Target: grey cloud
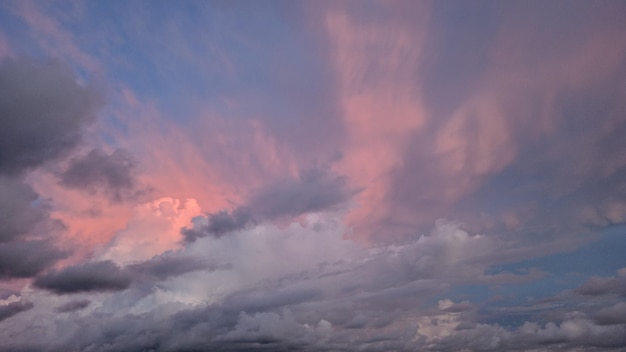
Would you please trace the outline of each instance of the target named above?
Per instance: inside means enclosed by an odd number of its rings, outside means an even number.
[[[28,185],[16,178],[6,177],[0,176],[0,194],[3,194],[0,198],[0,243],[7,242],[27,234],[40,222],[48,217],[46,210],[41,207],[34,206],[33,203],[39,199],[38,194]]]
[[[64,313],[71,312],[84,309],[84,308],[88,307],[91,303],[91,301],[86,299],[82,299],[84,300],[77,300],[66,303],[55,308],[55,311],[59,313]]]
[[[320,290],[312,289],[272,289],[264,291],[241,292],[229,296],[222,305],[232,311],[241,311],[252,312],[267,311],[300,303],[313,301],[322,297]]]
[[[137,185],[135,174],[136,162],[126,150],[118,149],[109,155],[98,149],[93,149],[88,153],[79,157],[72,158],[68,167],[64,172],[60,174],[60,183],[64,186],[71,188],[89,191],[101,190],[110,197],[111,200],[118,202],[132,196]]]
[[[286,216],[296,216],[311,212],[327,210],[345,202],[356,192],[348,188],[346,177],[332,175],[329,171],[319,168],[302,171],[298,179],[294,180],[286,180],[272,184],[262,189],[252,197],[246,207],[253,213],[264,219],[274,219]]]
[[[391,246],[386,250],[370,251],[367,257],[333,264],[329,263],[312,269],[312,273],[288,275],[237,290],[209,304],[190,305],[178,303],[157,306],[142,313],[119,315],[120,311],[135,309],[150,301],[141,288],[132,286],[107,298],[101,307],[94,307],[94,315],[80,317],[74,329],[66,333],[67,338],[56,341],[40,350],[113,351],[288,351],[292,350],[323,351],[363,350],[368,351],[458,351],[464,348],[473,351],[487,351],[548,349],[557,351],[575,348],[604,348],[608,351],[617,350],[623,345],[623,325],[614,325],[611,320],[620,309],[597,315],[593,320],[581,314],[570,314],[557,321],[538,324],[530,321],[518,328],[506,328],[499,325],[474,322],[474,305],[466,301],[424,311],[424,304],[446,291],[436,287],[448,281],[444,278],[424,280],[418,272],[401,273],[434,248],[442,248],[444,239],[453,248],[473,248],[460,233],[436,231],[413,246]],[[131,265],[123,269],[137,277],[170,277],[202,266],[184,252],[173,252],[146,262]],[[208,241],[229,241],[229,237],[205,239],[190,246],[199,246]],[[420,334],[443,329],[447,333],[435,337]],[[341,290],[355,285],[360,287],[355,290]],[[235,262],[232,275],[239,276]],[[465,264],[447,264],[439,261],[440,266]],[[5,346],[0,338],[0,350]],[[474,271],[460,273],[461,277]],[[166,286],[159,287],[167,293]],[[17,343],[17,347],[28,345]]]
[[[18,302],[13,302],[6,305],[0,305],[0,321],[7,319],[21,312],[26,311],[33,308],[34,304],[30,302],[16,301]]]
[[[34,240],[32,241],[16,241],[0,244],[0,278],[23,278],[32,277],[40,273],[58,260],[67,256],[67,253],[56,248],[51,242],[43,240]]]
[[[583,295],[596,296],[615,294],[626,298],[626,269],[621,269],[617,276],[604,278],[602,277],[592,277],[587,283],[576,289],[576,292]]]
[[[0,279],[33,277],[59,259],[64,257],[68,254],[55,247],[52,241],[55,235],[63,227],[60,223],[50,219],[48,207],[45,201],[40,199],[38,195],[32,188],[17,177],[0,176],[0,225]]]
[[[283,218],[293,217],[312,212],[318,212],[333,209],[348,201],[357,191],[349,188],[346,177],[335,175],[325,168],[314,168],[302,171],[297,179],[287,179],[267,185],[252,195],[248,202],[232,211],[221,211],[207,215],[205,225],[182,229],[182,234],[187,242],[192,242],[199,238],[205,237],[209,235],[218,237],[227,233],[243,229],[258,222],[275,220]]]
[[[92,87],[80,85],[70,69],[55,61],[40,61],[21,58],[17,59],[5,59],[0,62],[0,172],[0,256],[0,278],[22,278],[35,276],[67,254],[51,245],[62,224],[50,218],[47,201],[42,199],[24,180],[25,172],[42,166],[47,162],[59,159],[68,155],[81,141],[84,128],[95,120],[97,110],[103,102],[101,94]]]
[[[192,242],[199,238],[205,237],[209,234],[216,237],[219,237],[227,233],[242,229],[254,223],[254,219],[248,211],[242,208],[238,208],[230,212],[225,210],[214,213],[208,214],[206,218],[207,224],[198,228],[183,228],[181,231],[186,241]]]
[[[132,281],[132,277],[121,269],[111,261],[101,261],[82,264],[65,268],[59,271],[54,271],[35,278],[34,284],[36,287],[48,290],[58,294],[69,294],[82,292],[103,291],[113,291],[122,290],[128,288]]]
[[[210,264],[205,260],[193,257],[178,256],[165,254],[144,262],[130,265],[125,269],[137,276],[145,276],[149,278],[155,278],[159,280],[164,280],[170,277],[175,277],[187,273],[202,270],[211,270],[228,269],[230,265],[220,265]]]
[[[0,173],[13,174],[41,165],[45,162],[64,155],[75,147],[81,140],[83,128],[96,118],[96,110],[102,103],[102,97],[95,89],[79,85],[70,70],[54,61],[42,62],[22,58],[18,60],[5,58],[0,64],[0,125]]]
[[[46,273],[37,277],[34,282],[35,287],[51,291],[59,295],[85,292],[118,291],[128,289],[133,282],[140,283],[151,283],[182,275],[188,273],[202,270],[207,272],[218,270],[228,270],[232,266],[228,264],[215,264],[199,258],[180,255],[173,253],[167,253],[143,262],[132,264],[121,268],[111,261],[104,261],[90,262],[64,268],[59,271],[54,271]]]
[[[626,324],[626,302],[619,302],[614,305],[609,307],[606,307],[598,311],[594,316],[596,322],[601,325],[607,325]]]

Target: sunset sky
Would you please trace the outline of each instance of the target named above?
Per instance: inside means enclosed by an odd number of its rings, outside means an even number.
[[[0,0],[0,352],[400,351],[626,351],[626,1],[468,1],[296,1],[54,1]]]

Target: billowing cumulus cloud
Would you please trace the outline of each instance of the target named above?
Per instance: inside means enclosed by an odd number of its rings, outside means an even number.
[[[179,3],[33,2],[8,0],[0,5],[0,254],[0,351],[155,351],[621,351],[626,348],[624,234],[626,222],[626,33],[624,4],[616,2],[549,1],[461,3],[445,2],[382,1],[233,3],[191,1]]]
[[[416,242],[371,248],[363,248],[335,235],[342,227],[336,222],[310,217],[308,226],[295,224],[286,230],[270,225],[261,225],[227,236],[198,239],[181,252],[170,252],[147,262],[116,268],[110,262],[87,264],[60,272],[57,277],[78,284],[88,271],[92,280],[124,271],[144,278],[153,277],[152,285],[130,285],[123,291],[109,291],[102,296],[93,296],[97,301],[74,300],[50,310],[22,312],[25,316],[4,331],[26,331],[34,320],[62,312],[73,312],[78,320],[71,324],[64,323],[62,336],[53,340],[53,349],[132,351],[154,348],[165,351],[204,350],[343,350],[356,348],[375,351],[412,350],[452,351],[467,348],[474,351],[489,350],[526,350],[536,348],[566,350],[575,346],[613,348],[621,347],[623,323],[618,314],[622,304],[607,305],[592,316],[582,312],[569,312],[561,320],[542,323],[527,321],[513,328],[480,321],[480,304],[444,299],[435,304],[425,303],[442,294],[455,282],[476,283],[487,267],[482,262],[492,249],[489,241],[463,231],[456,224],[441,222],[432,233],[420,237]],[[201,254],[230,265],[219,268],[201,265],[189,256]],[[1,346],[8,348],[12,343],[44,350],[48,348],[39,343],[28,342],[30,332]],[[25,292],[34,303],[44,305],[47,297]],[[107,267],[107,274],[94,269]]]

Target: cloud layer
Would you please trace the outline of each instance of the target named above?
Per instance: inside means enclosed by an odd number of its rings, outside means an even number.
[[[24,0],[0,3],[0,351],[438,351],[620,351],[626,348],[626,263],[623,256],[626,210],[626,32],[624,4],[618,2],[552,1],[462,3],[397,1],[127,3],[114,5],[104,2],[38,3]]]

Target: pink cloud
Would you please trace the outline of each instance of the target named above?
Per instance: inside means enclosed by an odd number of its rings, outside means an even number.
[[[389,16],[382,19],[369,21],[352,13],[344,6],[331,6],[321,14],[331,49],[330,59],[337,78],[339,100],[347,135],[342,160],[335,166],[339,172],[348,175],[357,187],[364,188],[355,201],[359,204],[349,216],[349,222],[358,226],[354,236],[361,237],[367,234],[361,232],[365,227],[377,222],[380,215],[384,215],[386,206],[384,202],[387,191],[390,171],[402,163],[401,151],[405,149],[410,136],[420,130],[427,121],[416,80],[428,17],[427,6],[401,6],[391,9],[380,4],[381,10],[390,12]],[[400,15],[401,20],[397,21],[396,15]]]

